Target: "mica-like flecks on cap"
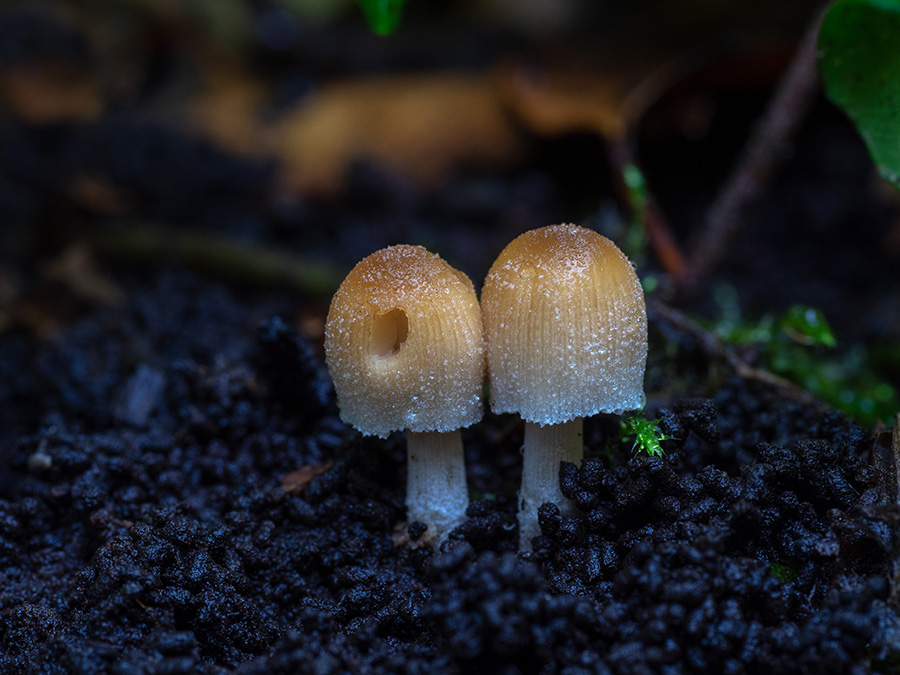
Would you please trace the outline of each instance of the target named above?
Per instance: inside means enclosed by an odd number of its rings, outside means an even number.
[[[333,298],[327,319],[325,344],[327,364],[335,385],[342,419],[367,435],[386,436],[393,431],[407,429],[415,432],[456,430],[479,421],[483,413],[484,350],[481,313],[471,280],[438,257],[420,246],[398,245],[375,252],[358,263],[346,278]]]
[[[642,286],[629,260],[611,241],[593,231],[573,225],[555,225],[525,232],[508,245],[490,268],[481,296],[487,342],[491,408],[495,413],[514,412],[532,423],[555,424],[603,412],[618,413],[644,406],[643,380],[647,354],[647,319]]]

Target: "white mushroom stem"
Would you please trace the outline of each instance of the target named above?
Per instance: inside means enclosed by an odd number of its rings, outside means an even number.
[[[465,520],[465,512],[469,502],[466,480],[463,446],[459,430],[448,432],[406,432],[408,461],[407,466],[408,472],[406,505],[409,524],[416,521],[424,522],[429,527],[422,539],[437,544],[444,540],[449,532]]]
[[[528,552],[532,549],[532,539],[540,534],[538,519],[538,509],[543,503],[551,502],[557,505],[563,514],[571,513],[575,507],[561,492],[559,484],[560,462],[571,462],[579,466],[583,458],[583,420],[579,417],[567,422],[542,426],[532,422],[525,422],[522,483],[519,493],[519,549]]]

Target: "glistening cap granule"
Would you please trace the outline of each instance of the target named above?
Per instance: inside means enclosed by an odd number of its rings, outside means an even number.
[[[470,279],[421,246],[397,245],[375,252],[358,263],[346,278],[333,298],[326,325],[326,360],[335,385],[342,419],[365,434],[385,437],[393,431],[406,429],[416,432],[449,431],[469,426],[482,418],[484,355],[481,313]]]
[[[629,260],[611,241],[595,232],[575,225],[554,225],[525,232],[506,247],[489,270],[482,293],[482,299],[493,412],[517,412],[527,421],[543,424],[555,424],[602,412],[619,413],[644,406],[643,380],[647,354],[647,319],[642,286]]]

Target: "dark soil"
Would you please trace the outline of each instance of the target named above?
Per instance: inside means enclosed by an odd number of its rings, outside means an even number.
[[[494,255],[518,231],[576,217],[587,196],[565,183],[554,157],[573,140],[531,139],[536,150],[521,166],[504,172],[464,171],[442,187],[423,193],[370,167],[358,167],[340,201],[288,204],[272,198],[272,166],[227,155],[124,111],[93,123],[34,128],[8,118],[1,123],[0,195],[7,246],[0,263],[16,271],[24,294],[53,315],[59,328],[44,336],[22,322],[0,333],[0,672],[5,673],[742,673],[898,673],[900,659],[898,486],[889,434],[863,429],[841,413],[734,374],[678,328],[652,313],[647,413],[658,416],[667,435],[664,458],[638,456],[618,438],[618,419],[602,417],[586,421],[587,460],[561,468],[561,489],[581,510],[577,518],[543,505],[533,554],[517,554],[515,498],[520,468],[521,424],[492,414],[464,433],[471,501],[468,520],[437,550],[394,545],[394,532],[404,520],[404,438],[365,439],[341,423],[319,345],[298,333],[292,316],[322,312],[321,303],[268,288],[248,288],[165,261],[137,270],[111,262],[102,269],[126,294],[119,306],[92,305],[41,279],[36,269],[79,227],[128,228],[128,219],[149,219],[313,253],[343,267],[388,242],[425,240],[479,282]],[[752,312],[778,311],[795,301],[822,306],[841,338],[888,343],[900,337],[896,267],[883,243],[897,215],[895,198],[878,189],[864,149],[843,118],[822,101],[723,274]],[[715,156],[714,145],[745,133],[749,118],[729,115],[704,145],[650,138],[643,146],[651,176],[679,232],[685,236],[733,157],[679,169],[681,156]],[[68,199],[65,187],[80,173],[101,174],[133,196],[126,217],[96,219]],[[14,62],[29,43],[0,33],[0,57]],[[67,58],[86,59],[79,41],[50,40]],[[613,203],[608,192],[592,206],[595,224]],[[603,184],[603,163],[588,164]],[[695,309],[715,306],[705,294]]]

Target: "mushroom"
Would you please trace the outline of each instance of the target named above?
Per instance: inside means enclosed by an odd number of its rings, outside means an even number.
[[[602,412],[617,414],[644,406],[643,380],[647,353],[647,320],[642,286],[629,260],[610,240],[590,230],[574,225],[555,225],[528,231],[510,243],[491,266],[481,294],[486,337],[491,409],[496,413],[515,412],[525,420],[523,472],[519,500],[520,549],[530,550],[532,538],[540,533],[536,511],[543,502],[551,502],[571,513],[571,506],[559,489],[560,461],[579,463],[583,457],[582,418]]]
[[[419,246],[399,245],[379,250],[360,261],[344,280],[333,298],[327,319],[325,337],[326,362],[335,385],[341,419],[364,434],[385,438],[393,431],[406,430],[408,469],[406,506],[409,524],[417,521],[427,524],[425,541],[439,541],[464,519],[468,502],[462,441],[459,430],[480,420],[483,414],[484,349],[481,313],[472,282],[438,256]]]

